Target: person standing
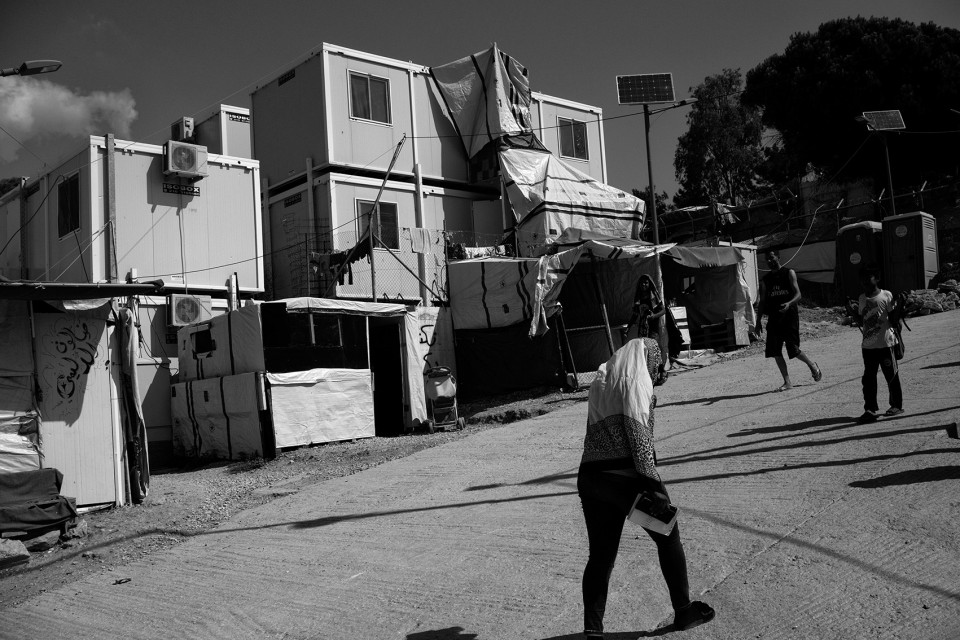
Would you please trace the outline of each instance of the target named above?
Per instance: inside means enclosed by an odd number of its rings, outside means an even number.
[[[577,484],[587,530],[589,553],[582,581],[585,638],[596,640],[603,638],[603,622],[611,574],[615,564],[623,528],[634,501],[640,492],[646,492],[654,501],[654,512],[662,513],[670,506],[670,499],[657,471],[653,439],[655,397],[652,390],[661,358],[659,344],[649,337],[629,341],[601,366],[589,392],[587,426]],[[661,571],[667,585],[674,612],[674,627],[679,630],[690,629],[715,617],[715,611],[705,603],[690,600],[686,560],[677,523],[667,535],[646,530],[656,545]]]
[[[776,391],[781,392],[792,388],[787,363],[783,356],[784,346],[790,359],[797,358],[807,365],[815,382],[822,380],[822,373],[818,365],[809,358],[800,348],[799,319],[798,305],[801,295],[795,271],[781,265],[779,251],[772,249],[765,253],[770,272],[763,277],[760,284],[760,303],[757,318],[756,331],[759,336],[763,331],[761,320],[764,315],[768,316],[765,354],[766,358],[774,358],[784,382]]]
[[[864,413],[857,419],[860,424],[875,422],[879,416],[877,373],[878,368],[882,371],[887,384],[890,407],[883,414],[889,418],[903,413],[903,398],[898,363],[895,356],[893,347],[897,344],[897,338],[891,322],[890,312],[893,308],[894,300],[892,293],[879,287],[880,276],[879,269],[873,266],[868,266],[861,269],[860,280],[864,293],[860,295],[855,308],[851,307],[851,311],[855,314],[862,329],[863,335],[861,347],[864,366],[862,381],[864,404]]]

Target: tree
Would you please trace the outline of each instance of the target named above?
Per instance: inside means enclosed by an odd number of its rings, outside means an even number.
[[[856,17],[823,23],[815,33],[795,33],[782,54],[775,54],[747,73],[743,102],[762,110],[763,124],[779,132],[782,144],[781,172],[797,175],[808,162],[823,168],[829,175],[843,169],[842,179],[883,178],[880,184],[885,184],[886,164],[881,140],[871,141],[865,124],[854,119],[866,111],[899,109],[908,128],[904,134],[887,134],[894,173],[900,183],[918,181],[933,172],[954,171],[958,138],[947,133],[922,135],[918,132],[957,131],[960,120],[949,108],[960,108],[960,31],[927,23],[919,26],[899,19]]]
[[[666,191],[662,191],[656,194],[656,209],[659,214],[673,209],[674,207],[668,203],[669,196]],[[649,201],[650,188],[649,185],[640,190],[636,188],[632,188],[632,194],[636,197],[644,201],[647,205],[647,209],[649,209]]]
[[[690,91],[697,100],[687,117],[688,131],[680,137],[675,157],[675,169],[680,188],[674,200],[677,205],[708,204],[711,200],[736,205],[742,204],[757,188],[757,168],[763,160],[762,139],[763,132],[759,111],[741,103],[740,94],[744,83],[740,70],[724,69],[722,73],[706,78],[704,82]]]

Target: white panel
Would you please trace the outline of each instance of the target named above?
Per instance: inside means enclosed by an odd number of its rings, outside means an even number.
[[[278,448],[375,436],[375,428],[370,369],[313,369],[307,371],[266,375],[269,383],[276,444]]]
[[[171,411],[173,422],[173,448],[178,454],[194,457],[210,456],[221,459],[244,459],[264,456],[261,434],[258,401],[259,394],[256,373],[247,373],[238,375],[174,384],[170,392]]]
[[[94,312],[42,313],[36,314],[37,350],[37,372],[43,397],[40,407],[42,420],[40,432],[44,457],[42,466],[60,469],[64,476],[62,495],[76,498],[78,505],[95,504],[122,501],[116,490],[114,455],[118,425],[114,423],[113,404],[111,400],[111,362],[117,359],[110,356],[112,330],[106,326],[104,309]]]

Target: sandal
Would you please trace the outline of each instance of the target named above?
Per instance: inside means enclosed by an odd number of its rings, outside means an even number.
[[[715,610],[704,602],[698,601],[694,601],[684,607],[675,611],[674,626],[676,630],[688,630],[712,620],[715,616]]]
[[[792,389],[792,385],[783,384],[774,391],[777,392],[783,392]]]
[[[816,368],[816,372],[812,373],[812,375],[814,382],[819,382],[822,378],[822,372],[817,363],[813,363]]]

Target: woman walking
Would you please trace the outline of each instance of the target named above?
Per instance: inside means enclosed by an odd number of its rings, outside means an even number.
[[[656,340],[643,338],[629,341],[601,366],[589,392],[588,421],[583,454],[578,475],[578,491],[581,501],[588,535],[589,557],[583,574],[584,634],[587,639],[603,639],[603,621],[610,577],[615,564],[624,523],[639,492],[646,492],[654,502],[653,512],[663,513],[670,505],[670,499],[656,469],[656,456],[653,444],[654,409],[657,401],[652,389],[662,357]],[[714,610],[703,602],[690,600],[686,562],[678,524],[666,535],[647,530],[657,547],[659,561],[674,610],[674,627],[680,630],[688,629],[709,621],[715,616]]]

